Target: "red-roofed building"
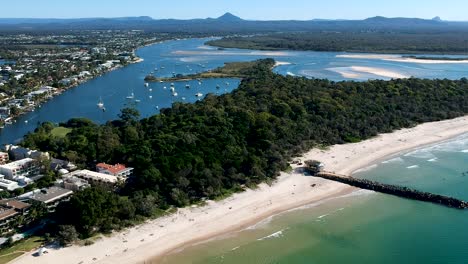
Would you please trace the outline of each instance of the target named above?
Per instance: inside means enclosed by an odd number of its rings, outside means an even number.
[[[123,177],[125,178],[130,176],[133,172],[133,168],[127,167],[126,166],[122,164],[118,164],[112,165],[104,163],[100,163],[96,165],[97,172],[101,173],[115,176],[119,177]]]

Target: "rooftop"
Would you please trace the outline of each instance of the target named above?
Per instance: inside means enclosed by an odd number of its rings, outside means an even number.
[[[31,197],[31,199],[41,202],[46,203],[50,203],[72,194],[73,192],[70,190],[54,186],[46,189],[43,189],[39,191],[34,193]]]
[[[20,185],[19,187],[18,182],[5,179],[5,176],[0,174],[0,188],[4,188],[10,191],[12,191],[16,189],[20,188]]]
[[[105,182],[112,183],[116,183],[119,181],[119,177],[118,177],[111,175],[101,173],[87,170],[77,170],[79,171],[72,172],[70,176],[74,176],[81,177],[92,180]]]
[[[27,208],[31,206],[30,204],[26,203],[16,200],[0,200],[0,205],[4,205],[20,210]]]
[[[0,165],[0,167],[7,169],[12,169],[26,165],[29,163],[34,161],[35,160],[30,158],[27,158],[12,162],[2,165]]]
[[[3,220],[10,217],[11,216],[13,216],[19,213],[14,209],[5,207],[0,207],[0,220]]]
[[[15,200],[0,200],[0,220],[3,220],[16,215],[20,212],[19,211],[30,207],[32,205]]]
[[[118,164],[112,165],[104,163],[98,163],[96,166],[97,168],[102,170],[106,170],[113,174],[117,174],[118,173],[126,170],[127,168],[126,166],[122,164]]]

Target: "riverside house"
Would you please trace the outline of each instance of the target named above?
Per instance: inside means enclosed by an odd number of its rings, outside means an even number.
[[[29,209],[31,206],[30,204],[15,200],[0,200],[0,235],[3,236],[7,234],[11,233],[16,229],[20,227],[28,222],[27,216]]]

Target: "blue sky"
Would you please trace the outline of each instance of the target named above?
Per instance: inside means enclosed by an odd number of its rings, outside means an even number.
[[[297,19],[306,20],[315,18],[352,19],[360,19],[378,15],[392,17],[408,17],[431,18],[435,16],[439,16],[446,20],[461,20],[468,21],[468,0],[462,0],[16,0],[12,1],[2,0],[0,7],[0,17],[25,17],[54,18],[91,17],[150,16],[154,18],[196,18],[217,17],[228,11],[247,19],[257,19],[261,20],[274,19]]]

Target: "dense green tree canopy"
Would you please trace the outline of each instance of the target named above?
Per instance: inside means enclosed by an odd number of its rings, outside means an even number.
[[[251,72],[250,77],[243,80],[239,88],[231,93],[220,96],[208,95],[205,100],[192,104],[175,103],[172,108],[162,109],[160,114],[137,121],[138,114],[126,109],[119,120],[99,126],[83,120],[64,124],[74,128],[64,139],[53,138],[44,126],[25,138],[25,145],[50,151],[59,157],[74,159],[82,165],[92,167],[98,161],[121,162],[135,168],[135,176],[118,195],[100,190],[89,189],[74,196],[66,208],[65,224],[74,224],[79,232],[89,234],[96,228],[105,230],[127,218],[132,218],[136,215],[151,216],[157,208],[165,209],[171,206],[184,206],[192,202],[224,195],[229,192],[275,178],[281,170],[285,170],[291,157],[318,145],[340,144],[358,141],[400,128],[410,127],[420,123],[457,117],[468,113],[468,80],[454,80],[401,79],[388,81],[342,82],[281,76],[270,72],[273,60],[264,60]]]

